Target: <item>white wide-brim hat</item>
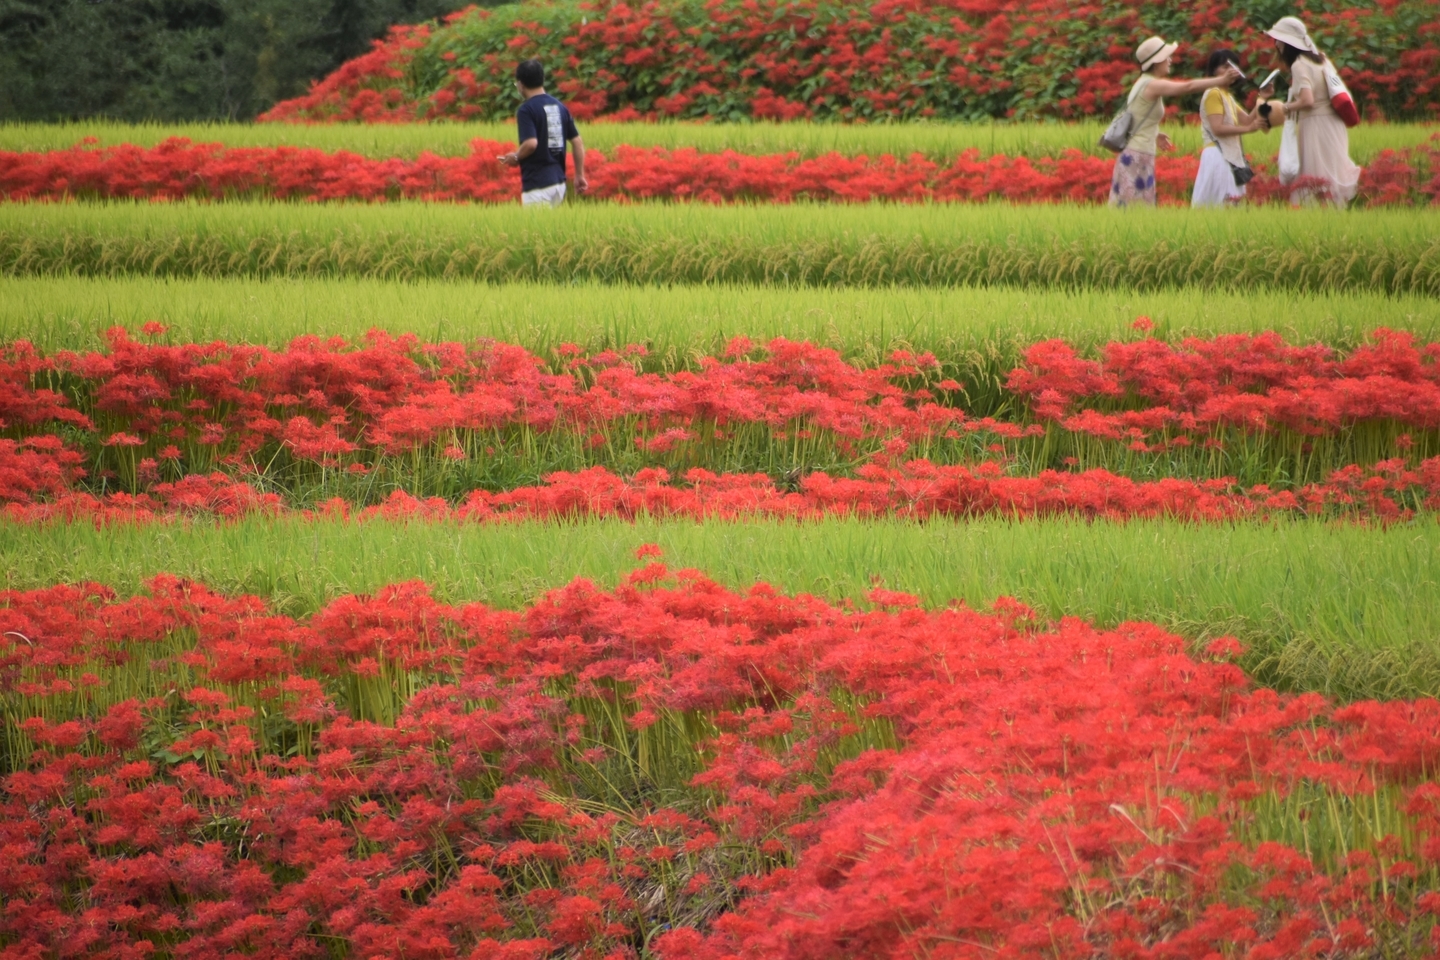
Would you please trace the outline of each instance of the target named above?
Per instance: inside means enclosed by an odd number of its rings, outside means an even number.
[[[1295,17],[1288,16],[1280,18],[1271,29],[1266,31],[1267,35],[1305,52],[1318,53],[1316,46],[1308,35],[1308,31],[1303,22]]]
[[[1170,57],[1178,49],[1179,43],[1166,43],[1160,36],[1153,36],[1140,43],[1135,52],[1135,57],[1143,70]]]

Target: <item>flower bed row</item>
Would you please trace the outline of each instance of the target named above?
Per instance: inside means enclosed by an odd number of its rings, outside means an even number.
[[[427,343],[374,331],[361,344],[303,336],[282,350],[236,344],[165,344],[161,325],[151,324],[141,340],[115,327],[107,351],[44,355],[24,340],[0,350],[0,430],[10,437],[6,463],[42,456],[47,466],[7,467],[1,498],[17,503],[74,492],[83,479],[95,493],[134,492],[222,468],[312,500],[345,492],[324,486],[354,481],[374,496],[388,488],[459,500],[469,489],[531,486],[544,474],[602,466],[627,475],[652,467],[797,477],[817,471],[847,475],[863,464],[923,457],[940,464],[1005,459],[1021,474],[1062,466],[1277,485],[1297,494],[1303,484],[1327,483],[1335,470],[1398,459],[1411,466],[1440,454],[1440,345],[1383,329],[1346,356],[1320,344],[1295,348],[1274,334],[1165,342],[1146,337],[1105,347],[1100,361],[1080,357],[1061,340],[1029,347],[998,402],[1007,416],[975,416],[964,411],[965,389],[934,356],[897,352],[874,368],[847,364],[835,350],[778,338],[761,347],[742,337],[691,367],[650,369],[642,344],[593,354],[562,344],[547,360],[517,346],[493,341]]]
[[[1335,471],[1327,481],[1282,491],[1263,484],[1243,489],[1231,478],[1200,482],[1177,479],[1139,481],[1100,469],[1072,472],[1047,470],[1034,477],[1007,475],[1001,462],[952,467],[918,459],[895,465],[868,464],[850,478],[810,472],[789,491],[764,474],[717,474],[692,468],[677,485],[667,470],[650,468],[625,479],[602,467],[548,474],[542,484],[496,492],[472,490],[457,504],[440,497],[420,498],[398,489],[376,505],[357,504],[337,496],[322,501],[313,509],[295,509],[281,496],[220,472],[149,484],[142,493],[93,494],[73,489],[65,456],[0,440],[0,515],[13,522],[151,523],[188,517],[236,519],[253,515],[464,522],[661,518],[814,520],[827,517],[973,518],[987,516],[1029,518],[1066,515],[1119,521],[1159,517],[1209,522],[1301,516],[1340,517],[1366,522],[1402,522],[1440,511],[1440,456],[1426,460],[1413,469],[1399,459]]]
[[[471,156],[373,159],[356,154],[295,147],[228,147],[172,138],[150,149],[130,145],[96,148],[84,143],[70,150],[39,153],[0,152],[0,194],[11,200],[238,198],[381,201],[403,199],[500,203],[518,201],[519,175],[494,159],[512,145],[484,140],[473,141]],[[1109,194],[1113,160],[1070,149],[1055,159],[980,155],[972,148],[944,165],[917,154],[904,159],[831,154],[805,159],[794,153],[757,156],[738,153],[622,146],[611,156],[589,150],[587,164],[591,198],[618,200],[682,200],[712,203],[821,201],[832,202],[1105,202]],[[1440,202],[1440,138],[1404,151],[1384,150],[1362,173],[1358,203],[1376,206],[1422,206]],[[1194,155],[1158,157],[1157,190],[1162,203],[1187,204],[1199,164]],[[1313,189],[1312,183],[1279,184],[1269,163],[1258,163],[1260,174],[1249,186],[1249,202],[1284,202],[1297,189]]]
[[[1301,436],[1322,436],[1347,423],[1387,420],[1422,427],[1440,425],[1440,343],[1417,346],[1412,335],[1376,329],[1371,342],[1343,359],[1323,345],[1292,347],[1276,334],[1218,336],[1212,340],[1188,338],[1177,346],[1153,339],[1106,344],[1101,361],[1082,358],[1062,339],[1035,344],[1025,352],[1025,366],[1011,371],[1006,388],[1030,399],[1036,417],[1060,422],[1067,430],[1109,439],[1128,438],[1140,443],[1159,434],[1173,434],[1167,442],[1188,445],[1199,434],[1222,424],[1246,425],[1262,431],[1281,428]],[[1101,412],[1106,404],[1130,408],[1114,413]]]
[[[1120,104],[1135,68],[1132,52],[1142,39],[1157,33],[1179,42],[1185,69],[1201,68],[1210,49],[1238,48],[1256,70],[1272,59],[1272,43],[1261,31],[1277,17],[1274,8],[1254,0],[1168,1],[1140,6],[1113,0],[1077,4],[1048,0],[888,0],[882,3],[824,0],[658,0],[642,4],[559,1],[461,11],[439,26],[398,27],[371,52],[346,63],[303,96],[278,104],[262,120],[401,122],[435,118],[510,117],[516,104],[511,79],[516,62],[537,56],[551,69],[550,85],[580,117],[822,120],[959,119],[1102,115]],[[1320,0],[1306,5],[1301,13],[1321,48],[1332,56],[1368,116],[1434,117],[1440,81],[1440,33],[1434,0]]]
[[[643,949],[666,960],[882,957],[1206,957],[1237,948],[1256,958],[1331,955],[1427,956],[1440,945],[1440,786],[1440,702],[1333,703],[1249,688],[1230,637],[1192,657],[1180,638],[1143,622],[1101,632],[1073,618],[1048,626],[1009,597],[984,614],[961,606],[926,612],[908,595],[876,588],[867,610],[782,595],[762,584],[743,594],[651,561],[610,593],[580,580],[518,612],[440,603],[418,582],[337,600],[304,621],[167,576],[126,600],[95,584],[0,594],[0,671],[6,734],[0,795],[0,939],[8,955],[325,957],[335,953],[418,958],[637,957]]]
[[[873,369],[845,363],[835,350],[776,338],[762,350],[743,337],[732,342],[725,357],[703,358],[698,369],[646,374],[638,369],[647,351],[641,344],[590,355],[563,344],[549,361],[514,345],[494,341],[422,343],[412,335],[393,337],[375,330],[358,346],[337,338],[299,337],[284,350],[225,343],[169,345],[132,339],[122,328],[114,328],[108,352],[41,354],[24,340],[11,344],[0,356],[0,418],[8,428],[39,432],[59,426],[97,438],[104,446],[149,453],[193,463],[215,459],[233,465],[277,443],[300,459],[336,466],[366,452],[401,456],[440,443],[452,458],[463,459],[511,428],[570,436],[592,448],[615,440],[605,432],[624,429],[624,444],[660,454],[680,442],[722,440],[747,427],[792,440],[786,431],[824,432],[842,445],[896,440],[903,447],[960,423],[964,414],[936,402],[936,392],[959,390],[961,384],[939,378],[936,358],[899,353]],[[164,333],[157,323],[146,328],[152,337]]]

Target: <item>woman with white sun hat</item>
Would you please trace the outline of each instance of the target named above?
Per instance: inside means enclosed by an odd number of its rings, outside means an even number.
[[[1346,205],[1356,195],[1361,169],[1350,159],[1347,126],[1331,104],[1326,72],[1335,70],[1332,63],[1320,52],[1301,19],[1287,16],[1279,19],[1267,33],[1275,42],[1275,48],[1281,62],[1290,75],[1290,87],[1284,115],[1296,118],[1300,162],[1299,177],[1324,182],[1319,198],[1338,206]],[[1298,203],[1310,198],[1317,192],[1303,187],[1292,196],[1292,202]],[[1260,91],[1261,98],[1267,97],[1273,91],[1268,87]]]
[[[1169,80],[1172,58],[1179,45],[1154,36],[1141,43],[1134,53],[1142,74],[1132,87],[1126,105],[1132,117],[1130,139],[1116,160],[1109,199],[1110,206],[1123,207],[1138,204],[1154,206],[1156,202],[1155,157],[1157,149],[1172,149],[1173,143],[1159,128],[1164,115],[1164,97],[1185,95],[1216,87],[1231,85],[1241,74],[1232,64],[1214,76],[1186,81]]]

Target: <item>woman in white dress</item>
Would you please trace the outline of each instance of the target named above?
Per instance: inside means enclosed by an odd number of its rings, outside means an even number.
[[[1312,183],[1324,181],[1319,189],[1303,187],[1292,194],[1292,203],[1300,203],[1312,198],[1327,201],[1336,206],[1345,206],[1356,195],[1361,169],[1350,158],[1348,147],[1348,130],[1344,122],[1331,106],[1326,71],[1334,71],[1333,64],[1319,52],[1302,21],[1294,17],[1282,17],[1267,33],[1275,42],[1276,51],[1290,75],[1290,89],[1285,105],[1285,116],[1296,116],[1300,164],[1299,177]],[[1262,99],[1272,92],[1267,88],[1261,90]]]
[[[1200,117],[1203,145],[1198,172],[1192,196],[1192,207],[1221,207],[1241,201],[1247,192],[1243,181],[1248,181],[1245,171],[1250,169],[1243,150],[1242,136],[1262,128],[1263,120],[1258,113],[1246,112],[1227,89],[1216,87],[1206,91],[1201,100]],[[1216,50],[1208,57],[1207,75],[1217,76],[1232,65],[1237,69],[1240,65],[1239,55],[1231,50]]]

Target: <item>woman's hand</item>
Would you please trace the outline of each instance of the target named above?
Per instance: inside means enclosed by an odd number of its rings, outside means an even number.
[[[1170,151],[1174,149],[1173,141],[1163,132],[1157,132],[1156,142],[1159,148],[1163,150]]]

